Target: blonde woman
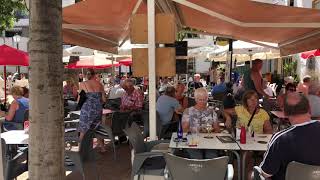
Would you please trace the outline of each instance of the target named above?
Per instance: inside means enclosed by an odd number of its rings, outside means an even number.
[[[11,95],[13,96],[14,100],[11,104],[7,114],[4,113],[6,112],[1,111],[1,115],[5,116],[5,121],[3,124],[5,130],[12,130],[23,129],[23,123],[25,120],[26,111],[29,110],[29,99],[24,97],[23,96],[23,89],[19,86],[13,86],[10,90]]]

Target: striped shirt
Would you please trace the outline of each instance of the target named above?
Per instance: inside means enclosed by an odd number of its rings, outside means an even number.
[[[272,180],[285,180],[285,175],[287,166],[290,162],[294,161],[306,164],[315,165],[320,165],[320,121],[316,121],[312,120],[301,124],[297,124],[279,132],[274,135],[269,142],[268,149],[265,154],[263,160],[260,165],[263,172],[267,174],[272,176]]]

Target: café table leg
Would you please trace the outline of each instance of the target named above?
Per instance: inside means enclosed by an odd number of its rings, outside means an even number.
[[[248,151],[244,151],[242,155],[242,180],[246,180],[247,179],[246,175],[247,177],[246,168],[246,158]]]
[[[230,152],[234,153],[237,159],[237,165],[238,167],[237,166],[238,170],[238,179],[241,180],[241,161],[239,153],[236,151],[232,151]]]

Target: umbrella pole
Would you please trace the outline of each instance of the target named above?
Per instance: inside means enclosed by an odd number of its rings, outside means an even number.
[[[6,88],[6,83],[7,85],[6,80],[7,80],[6,75],[6,66],[4,66],[4,94],[5,98],[4,96],[5,100],[4,98],[5,101],[4,101],[6,104],[6,95],[7,97]]]

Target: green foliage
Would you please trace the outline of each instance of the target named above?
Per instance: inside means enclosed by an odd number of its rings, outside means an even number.
[[[177,41],[182,41],[185,39],[183,38],[190,37],[188,38],[198,37],[198,34],[194,33],[185,32],[188,31],[198,31],[198,30],[191,28],[187,27],[183,27],[185,28],[181,28],[183,29],[177,33]]]
[[[0,32],[1,32],[5,30],[13,28],[14,22],[18,20],[15,15],[16,15],[17,12],[25,11],[26,10],[25,3],[23,0],[0,0]]]
[[[290,57],[286,57],[288,58],[283,58],[284,62],[283,60],[284,64],[283,65],[284,77],[290,76],[294,77],[295,81],[298,82],[299,82],[298,76],[297,73],[297,62],[296,60],[292,60],[292,58]]]

